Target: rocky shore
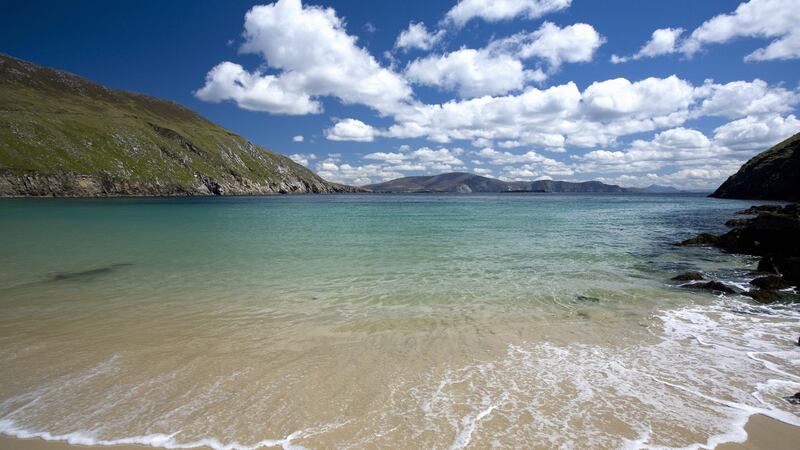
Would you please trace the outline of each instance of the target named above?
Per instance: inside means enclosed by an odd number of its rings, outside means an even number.
[[[756,277],[750,283],[753,288],[740,292],[718,281],[706,281],[700,273],[689,272],[675,276],[674,281],[687,282],[686,287],[709,290],[724,293],[738,293],[748,296],[761,303],[769,303],[777,301],[796,301],[800,299],[797,293],[800,288],[800,205],[792,204],[787,206],[771,205],[755,206],[737,213],[752,217],[731,219],[725,224],[732,229],[721,235],[705,233],[678,243],[681,246],[713,246],[725,252],[758,256],[761,257],[755,273]]]

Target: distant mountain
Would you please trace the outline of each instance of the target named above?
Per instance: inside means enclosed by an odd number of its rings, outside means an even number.
[[[294,193],[357,191],[357,188],[327,182],[306,168],[283,156],[260,147],[175,103],[144,95],[109,88],[63,71],[43,67],[0,54],[0,196],[79,196],[204,194],[208,195]]]
[[[757,155],[744,164],[737,173],[728,178],[711,196],[719,198],[729,198],[771,200],[785,200],[796,201],[800,200],[800,132],[784,141]]]
[[[494,192],[563,192],[586,193],[620,193],[625,192],[624,188],[614,185],[608,185],[598,181],[578,182],[572,182],[545,180],[526,182],[521,181],[509,182],[468,173],[456,172],[430,176],[415,176],[401,178],[381,183],[364,186],[364,188],[376,192],[412,193],[419,192],[445,192],[460,193],[481,192],[485,193]]]
[[[685,192],[671,186],[665,186],[656,184],[652,184],[644,188],[626,188],[628,192],[645,193],[661,194],[670,193],[678,193]]]

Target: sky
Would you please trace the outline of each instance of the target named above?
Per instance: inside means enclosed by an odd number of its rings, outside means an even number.
[[[0,53],[69,71],[114,88],[136,91],[176,101],[264,147],[286,155],[330,180],[360,185],[406,176],[462,171],[509,180],[596,180],[627,186],[666,185],[695,190],[712,190],[755,154],[800,131],[800,0],[668,0],[426,0],[422,1],[282,0],[271,2],[175,0],[165,2],[124,0],[52,2],[0,0]]]

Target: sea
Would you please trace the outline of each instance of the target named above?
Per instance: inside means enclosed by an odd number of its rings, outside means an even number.
[[[800,390],[800,307],[796,304],[761,305],[742,295],[718,295],[669,281],[677,273],[692,270],[744,291],[758,262],[754,257],[672,245],[699,232],[724,233],[724,222],[753,202],[713,199],[700,195],[525,194],[449,194],[81,199],[7,199],[0,201],[0,433],[89,445],[141,444],[165,448],[257,449],[476,448],[608,449],[631,448],[712,448],[723,442],[744,440],[744,424],[756,413],[800,427],[800,407],[783,399]]]

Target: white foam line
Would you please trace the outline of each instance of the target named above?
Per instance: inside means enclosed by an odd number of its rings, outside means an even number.
[[[464,427],[449,447],[450,450],[463,449],[470,443],[472,434],[480,421],[491,413],[504,402],[507,400],[508,395],[506,392],[498,402],[492,404],[473,417],[465,416],[462,419],[462,426]]]
[[[757,357],[756,355],[763,354],[771,355],[771,352],[747,352],[747,356],[754,360],[759,362],[763,364],[766,368],[775,372],[793,379],[800,380],[800,376],[795,375],[784,371],[780,369],[774,364],[770,362]]]
[[[129,445],[133,444],[168,449],[189,449],[207,447],[217,450],[254,450],[263,448],[280,447],[285,450],[306,450],[303,446],[291,443],[295,439],[304,438],[319,434],[342,425],[340,424],[323,426],[317,429],[299,430],[281,439],[266,439],[251,445],[246,445],[236,442],[224,444],[213,438],[206,438],[186,443],[176,442],[174,438],[181,432],[166,434],[159,433],[141,436],[135,436],[109,440],[97,439],[89,432],[77,432],[59,435],[46,432],[32,432],[17,426],[13,421],[6,419],[0,419],[0,434],[23,439],[38,438],[48,441],[63,441],[73,445],[100,446]]]

